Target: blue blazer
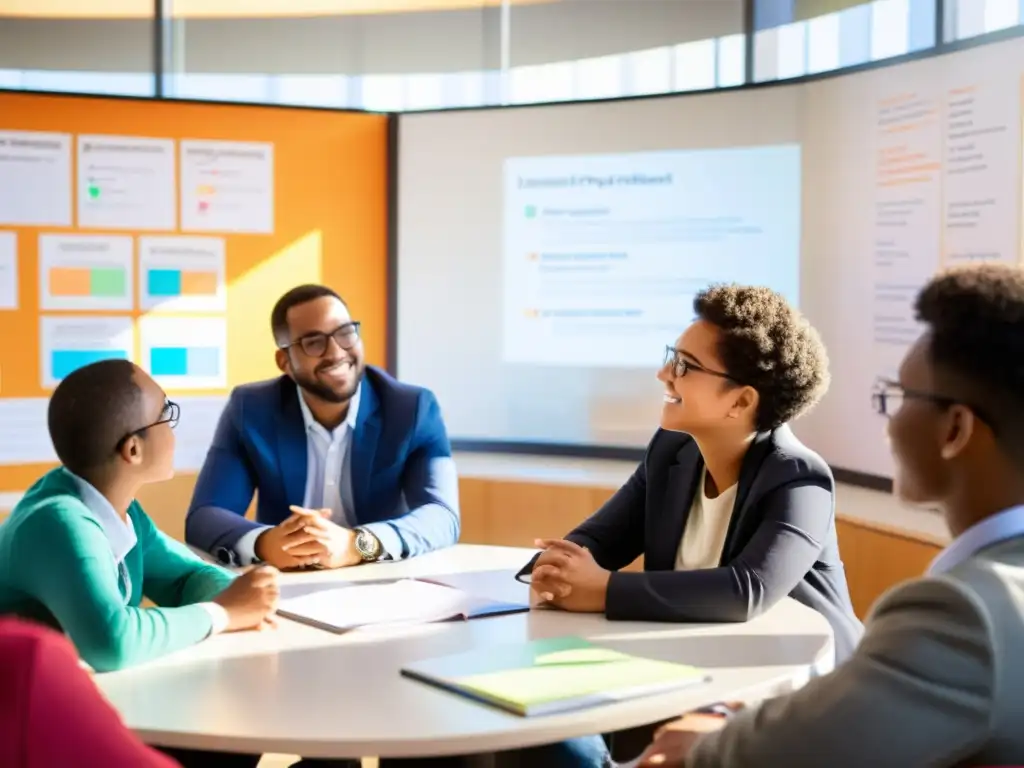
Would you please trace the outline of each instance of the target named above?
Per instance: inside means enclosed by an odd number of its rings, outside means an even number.
[[[399,382],[380,369],[367,366],[363,380],[355,428],[350,447],[350,470],[354,510],[346,510],[356,523],[393,541],[396,534],[405,558],[457,543],[460,531],[457,478],[449,441],[436,398],[428,390]],[[295,383],[284,375],[277,379],[235,387],[221,416],[197,483],[186,520],[186,541],[193,546],[211,553],[226,562],[235,562],[234,546],[240,538],[255,527],[279,524],[290,516],[289,505],[303,505],[307,472],[307,437]],[[244,518],[254,493],[258,492],[256,523]]]

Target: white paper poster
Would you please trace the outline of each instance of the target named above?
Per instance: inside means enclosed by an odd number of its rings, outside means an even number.
[[[15,232],[0,232],[0,310],[14,310],[18,308],[18,270],[17,237]]]
[[[39,239],[40,306],[45,310],[125,311],[133,309],[133,240],[127,236],[42,234]]]
[[[181,166],[181,229],[185,231],[271,234],[274,230],[274,190],[273,145],[269,143],[182,140],[180,144]]]
[[[57,458],[50,440],[47,423],[48,398],[9,398],[0,400],[0,423],[3,427],[2,439],[0,439],[0,465],[22,465],[54,462]],[[7,505],[0,503],[0,509]]]
[[[174,397],[181,410],[179,424],[175,431],[176,440],[174,466],[177,471],[198,471],[202,466],[211,443],[221,414],[228,399],[222,396],[205,397],[201,396]]]
[[[176,226],[175,148],[173,140],[130,137],[82,135],[78,137],[78,227],[123,230],[174,230]]]
[[[131,317],[64,316],[41,316],[41,355],[42,387],[52,389],[59,381],[78,368],[110,358],[134,360],[134,325]]]
[[[225,311],[227,300],[225,272],[225,242],[223,238],[209,237],[141,237],[139,243],[140,279],[139,295],[141,309],[174,312],[201,311]]]
[[[141,364],[166,390],[220,389],[227,387],[226,355],[227,331],[225,318],[162,317],[155,315],[145,315],[139,321]]]
[[[0,225],[43,226],[72,226],[72,204],[71,135],[61,133],[0,131]]]

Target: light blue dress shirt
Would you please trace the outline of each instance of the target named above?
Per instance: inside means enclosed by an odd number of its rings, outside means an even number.
[[[927,572],[931,575],[937,575],[947,572],[982,550],[1012,538],[1024,536],[1024,506],[1016,506],[976,523],[961,534],[934,559]]]

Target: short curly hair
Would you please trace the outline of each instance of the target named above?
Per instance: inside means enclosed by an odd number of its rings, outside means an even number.
[[[1019,460],[1024,458],[1024,271],[1017,266],[988,264],[959,267],[939,274],[922,289],[915,303],[915,314],[930,333],[929,356],[936,368],[953,379],[943,384],[961,391],[947,391],[940,393],[970,403],[983,404],[997,438],[1008,452]]]
[[[696,294],[693,305],[696,316],[721,330],[718,351],[726,371],[736,382],[753,388],[759,393],[759,403],[754,427],[759,431],[771,430],[800,416],[816,404],[827,391],[830,381],[828,355],[819,334],[798,311],[789,304],[783,296],[767,287],[720,284],[712,286]]]

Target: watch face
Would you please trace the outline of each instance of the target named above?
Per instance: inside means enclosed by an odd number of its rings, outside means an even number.
[[[360,554],[365,558],[374,558],[377,554],[376,542],[370,534],[365,531],[360,531],[357,535],[355,542],[356,547]]]

